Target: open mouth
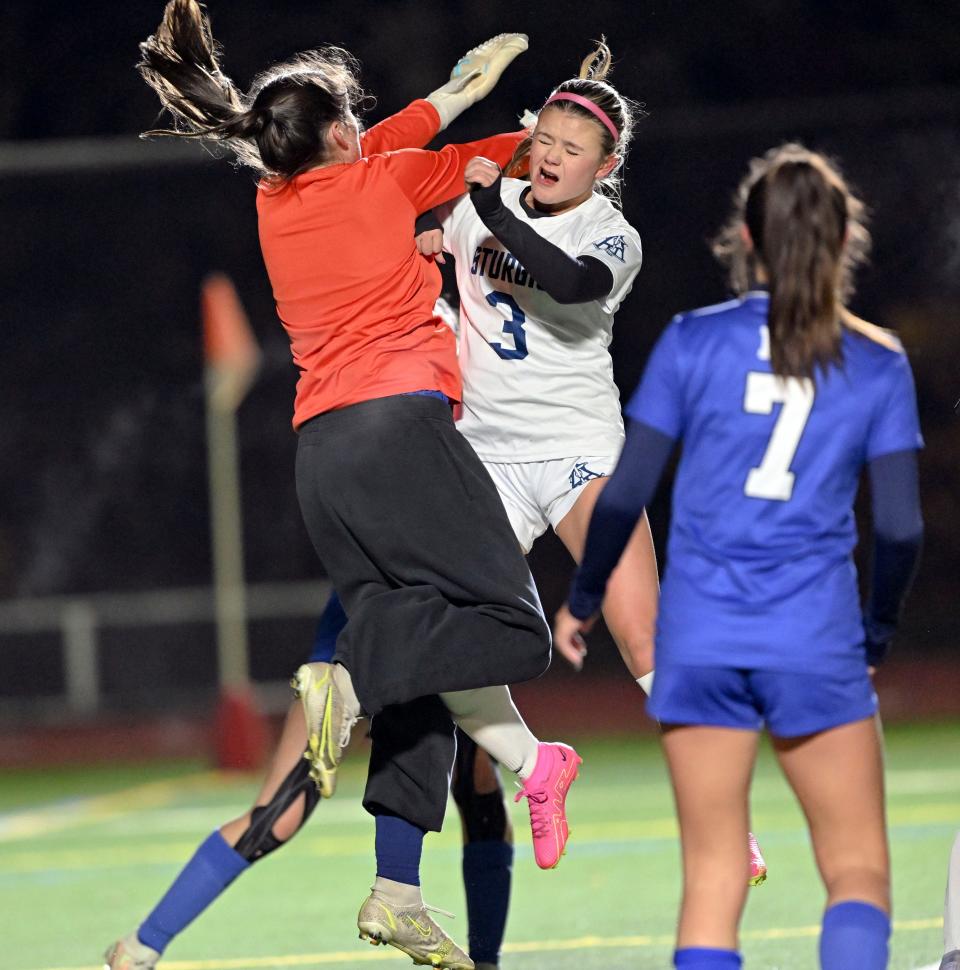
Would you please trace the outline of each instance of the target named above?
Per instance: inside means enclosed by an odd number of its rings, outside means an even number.
[[[542,166],[538,171],[538,183],[546,185],[556,185],[559,180],[558,176],[545,170]]]

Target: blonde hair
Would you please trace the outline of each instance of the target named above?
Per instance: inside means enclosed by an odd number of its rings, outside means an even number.
[[[588,99],[604,113],[619,133],[616,139],[607,126],[588,109],[573,101],[555,101],[548,107],[585,118],[593,122],[600,136],[603,156],[618,155],[619,160],[613,171],[605,178],[597,180],[595,187],[596,191],[606,194],[619,204],[622,173],[633,136],[636,122],[646,116],[643,106],[623,96],[606,79],[612,71],[613,59],[605,38],[601,36],[596,48],[582,60],[578,76],[563,82],[554,89],[547,100],[559,94],[571,94]],[[506,174],[516,176],[526,171],[532,141],[532,135],[521,142],[506,169]]]

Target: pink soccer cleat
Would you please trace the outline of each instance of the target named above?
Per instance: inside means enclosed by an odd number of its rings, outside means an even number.
[[[756,887],[763,883],[767,877],[767,867],[756,838],[753,833],[748,833],[748,841],[750,858],[749,871],[749,886]]]
[[[528,801],[535,857],[538,866],[544,869],[555,869],[564,853],[569,834],[569,830],[565,810],[566,797],[571,785],[578,775],[578,768],[582,761],[572,747],[559,743],[542,743],[538,744],[538,756],[535,768],[516,796],[515,802],[526,796]]]

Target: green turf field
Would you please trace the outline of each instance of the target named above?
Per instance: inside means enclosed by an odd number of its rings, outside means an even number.
[[[0,784],[0,912],[3,926],[0,965],[4,970],[94,969],[104,946],[139,922],[198,843],[220,822],[245,808],[256,786],[255,778],[217,776],[194,764],[5,774]],[[577,970],[668,967],[678,890],[678,853],[670,797],[655,740],[583,741],[584,770],[569,802],[572,836],[568,855],[557,871],[540,872],[533,863],[522,805],[513,809],[519,844],[504,964],[505,970]],[[410,966],[410,960],[390,948],[371,948],[357,940],[354,919],[372,876],[372,823],[359,806],[363,767],[359,753],[346,767],[336,799],[322,804],[298,840],[247,872],[204,916],[171,945],[161,966],[169,970],[243,970],[247,968]],[[889,793],[896,908],[891,968],[909,970],[938,961],[941,944],[940,920],[948,852],[960,820],[960,725],[896,728],[888,733]],[[763,753],[754,788],[754,824],[771,870],[767,884],[750,892],[742,943],[748,968],[807,970],[816,966],[816,935],[822,900],[800,815],[768,754]],[[428,901],[462,914],[449,928],[465,943],[457,824],[452,809],[447,832],[427,840],[423,882]]]

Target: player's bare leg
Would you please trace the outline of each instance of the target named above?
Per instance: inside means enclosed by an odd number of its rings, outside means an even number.
[[[110,947],[105,956],[104,970],[153,970],[169,940],[197,916],[250,864],[287,842],[302,826],[316,805],[318,797],[304,757],[307,733],[300,702],[293,702],[289,708],[279,742],[275,750],[263,784],[250,811],[226,823],[203,844],[145,922]],[[211,865],[216,872],[211,886]]]
[[[227,843],[233,847],[250,828],[254,808],[269,806],[285,781],[304,759],[307,737],[307,730],[300,701],[294,701],[288,708],[280,738],[271,760],[263,783],[251,810],[221,826],[220,831]],[[306,793],[299,793],[288,807],[278,814],[270,829],[274,838],[281,843],[289,840],[302,826],[306,820],[308,802]],[[315,804],[313,800],[309,806],[311,812]]]
[[[758,734],[752,731],[724,727],[668,726],[662,732],[662,743],[671,776],[681,834],[683,863],[683,898],[678,928],[677,948],[698,947],[737,950],[738,925],[746,897],[749,856],[746,850],[749,814],[749,787],[756,755]]]
[[[773,739],[774,748],[788,781],[798,797],[807,819],[817,863],[828,894],[827,906],[850,900],[866,902],[888,913],[890,909],[889,855],[885,820],[882,751],[878,723],[873,717],[797,739]]]
[[[626,665],[635,679],[649,675],[653,668],[653,646],[659,594],[659,582],[656,558],[648,521],[645,513],[630,539],[619,564],[612,574],[603,606],[604,619]],[[606,477],[586,482],[577,501],[554,530],[577,563],[582,560],[590,517],[599,494],[606,483]]]
[[[659,593],[659,582],[655,552],[648,520],[645,512],[630,539],[618,566],[611,575],[603,605],[604,620],[631,674],[649,694],[652,686],[654,639]],[[578,564],[582,559],[590,517],[597,499],[607,480],[599,477],[583,485],[583,492],[569,512],[554,530]],[[755,886],[765,882],[767,875],[767,867],[756,839],[751,832],[748,839],[750,858],[749,885]]]

